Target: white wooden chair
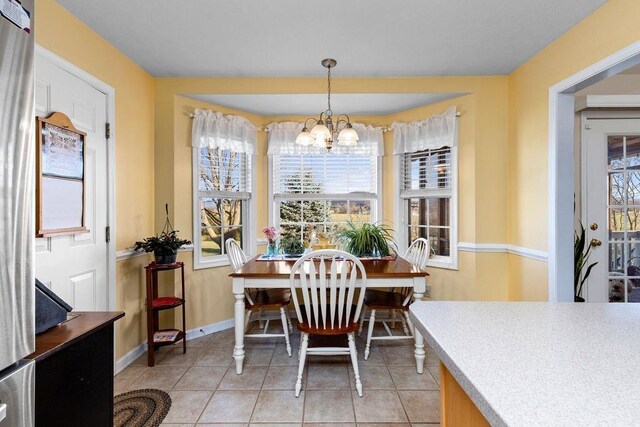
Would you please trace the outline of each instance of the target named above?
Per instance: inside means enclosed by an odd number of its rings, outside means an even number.
[[[359,334],[361,334],[365,320],[365,312],[369,310],[367,342],[363,359],[367,360],[370,352],[371,340],[389,340],[410,339],[414,339],[414,326],[410,320],[408,311],[413,295],[413,288],[404,288],[397,288],[390,291],[376,290],[367,290],[365,296],[364,303],[365,307],[360,321]],[[425,267],[430,254],[430,246],[428,240],[421,238],[417,238],[409,247],[405,253],[404,258],[408,261],[421,270]],[[404,335],[394,335],[387,324],[388,320],[394,323],[391,327],[395,327],[396,314],[400,312],[400,317],[403,327]],[[382,323],[388,335],[377,336],[373,336],[373,332],[376,320]],[[389,314],[385,317],[377,317],[378,311],[385,311]]]
[[[356,300],[356,278],[360,276],[362,288],[366,287],[366,274],[362,263],[352,255],[346,252],[337,250],[318,250],[306,254],[295,263],[290,274],[290,281],[292,296],[298,319],[297,327],[301,332],[301,344],[298,374],[295,390],[295,397],[299,396],[301,389],[303,372],[307,355],[350,355],[355,376],[356,388],[359,396],[363,395],[358,366],[355,336],[365,293],[360,291]],[[329,336],[346,335],[348,343],[346,347],[309,347],[309,335]],[[302,304],[298,299],[296,287],[299,282]]]
[[[288,313],[288,308],[291,298],[291,291],[288,289],[272,289],[264,290],[258,289],[252,292],[245,288],[245,337],[250,338],[264,338],[285,337],[286,347],[289,356],[292,355],[289,336],[292,326]],[[248,259],[246,255],[236,240],[230,238],[225,243],[226,252],[232,268],[235,272],[246,263]],[[283,334],[267,333],[270,320],[280,318],[283,328]],[[266,321],[263,326],[261,325],[262,333],[250,334],[246,333],[251,320]],[[279,315],[270,315],[269,311],[279,310]],[[257,310],[259,315],[252,317],[252,315]]]

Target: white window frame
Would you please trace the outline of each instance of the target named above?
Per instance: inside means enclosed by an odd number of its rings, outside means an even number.
[[[458,155],[458,150],[457,143],[450,147],[451,169],[450,179],[451,185],[450,212],[449,224],[450,222],[450,256],[441,256],[431,255],[427,263],[428,267],[458,270]],[[406,200],[401,195],[404,177],[404,155],[394,155],[394,164],[395,172],[394,176],[395,204],[394,212],[395,224],[398,245],[400,254],[404,253],[411,242],[408,242],[407,230],[409,225],[407,222],[408,213]]]
[[[346,194],[318,195],[313,194],[313,197],[306,197],[305,200],[339,200],[343,199],[352,200],[372,200],[372,213],[371,211],[372,222],[379,222],[382,217],[382,156],[377,156],[376,163],[377,170],[376,173],[377,177],[376,188],[376,200],[369,197],[359,197],[357,193]],[[273,181],[274,177],[273,168],[273,155],[268,156],[268,195],[269,199],[268,208],[268,221],[279,231],[280,225],[279,204],[282,198],[276,198],[274,194]],[[260,239],[259,244],[267,244],[266,239]]]
[[[199,200],[200,196],[199,185],[200,147],[193,147],[192,152],[192,200],[193,222],[193,242],[194,246],[193,255],[193,267],[195,270],[200,269],[220,267],[229,265],[228,256],[224,254],[208,257],[203,257],[201,249],[202,245],[201,232],[201,217]],[[256,252],[256,201],[255,192],[256,186],[255,159],[255,155],[248,155],[247,171],[250,171],[250,181],[251,189],[250,196],[246,203],[247,207],[242,213],[243,243],[242,241],[243,250],[250,256],[254,256]]]

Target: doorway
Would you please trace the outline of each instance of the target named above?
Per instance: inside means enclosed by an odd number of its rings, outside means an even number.
[[[583,222],[586,229],[586,240],[592,245],[589,263],[597,262],[586,283],[585,294],[587,302],[640,302],[640,118],[585,118],[582,133],[582,190]]]
[[[113,142],[109,137],[106,127],[112,114],[112,94],[84,72],[42,48],[37,47],[35,64],[36,76],[36,115],[46,117],[56,110],[70,117],[75,127],[87,133],[85,152],[85,222],[88,232],[82,234],[41,238],[36,239],[36,252],[35,263],[36,277],[72,306],[75,311],[106,311],[115,308],[115,249],[110,237],[113,231],[113,148],[108,145]]]

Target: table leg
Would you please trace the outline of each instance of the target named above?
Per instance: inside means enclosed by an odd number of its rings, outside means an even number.
[[[424,341],[423,337],[416,327],[414,329],[415,351],[416,367],[417,373],[422,374],[424,371],[425,351],[424,348]],[[414,301],[420,301],[423,297],[423,293],[414,293]]]
[[[245,356],[244,345],[244,319],[245,313],[244,292],[240,293],[233,293],[236,299],[235,306],[235,314],[234,318],[235,324],[235,338],[234,357],[236,364],[236,373],[241,374],[243,370],[243,361]]]

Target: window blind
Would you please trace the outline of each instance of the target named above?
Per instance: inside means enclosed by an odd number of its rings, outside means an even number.
[[[250,156],[245,153],[239,153],[213,148],[201,148],[199,159],[199,191],[202,196],[223,196],[226,198],[249,198],[251,191],[251,177]]]
[[[317,194],[319,198],[344,197],[344,195],[375,198],[377,191],[377,157],[365,155],[342,154],[305,154],[301,155],[281,155],[273,156],[273,191],[275,197],[295,199],[296,195],[306,199],[311,195]]]
[[[434,197],[450,196],[452,187],[451,166],[451,152],[449,147],[432,150],[428,150],[412,153],[407,153],[403,155],[403,166],[401,188],[401,197],[404,198],[433,196]]]

